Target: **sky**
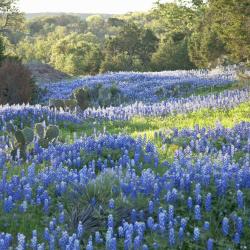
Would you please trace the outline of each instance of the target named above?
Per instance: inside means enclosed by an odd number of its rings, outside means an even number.
[[[30,13],[45,12],[60,12],[83,13],[102,13],[121,14],[126,13],[132,11],[146,11],[152,8],[153,4],[156,0],[19,0],[18,6],[22,12]],[[163,0],[161,2],[168,2],[171,0]]]

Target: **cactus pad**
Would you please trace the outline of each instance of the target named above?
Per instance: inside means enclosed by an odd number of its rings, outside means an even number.
[[[54,125],[50,125],[47,130],[46,133],[46,134],[45,138],[49,140],[50,141],[54,140],[55,139],[59,136],[59,129],[58,127]]]
[[[38,140],[38,145],[39,143],[40,147],[44,148],[48,148],[49,142],[49,140],[44,138],[42,138]]]
[[[15,129],[13,124],[11,123],[7,123],[6,125],[6,129],[8,133],[15,133]]]
[[[41,140],[42,137],[43,138],[44,138],[45,132],[44,127],[42,123],[39,123],[35,124],[35,131]]]
[[[34,133],[32,129],[27,127],[28,128],[24,128],[22,131],[23,134],[25,139],[25,143],[26,145],[32,142],[34,138]]]
[[[17,130],[15,133],[15,137],[17,141],[20,145],[25,145],[25,137],[22,131],[21,130]]]

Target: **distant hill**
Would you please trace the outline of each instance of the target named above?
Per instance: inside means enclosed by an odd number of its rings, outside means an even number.
[[[68,15],[78,16],[82,18],[82,19],[86,19],[89,16],[98,14],[99,15],[100,15],[106,19],[107,19],[113,16],[113,14],[108,14],[92,13],[72,13],[56,12],[43,12],[41,13],[25,13],[26,18],[29,19],[35,18],[38,17],[49,17],[53,16]]]

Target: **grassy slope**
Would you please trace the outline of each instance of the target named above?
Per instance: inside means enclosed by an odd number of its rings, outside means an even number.
[[[250,102],[245,102],[230,110],[217,109],[219,110],[202,109],[198,111],[186,114],[171,115],[164,117],[136,117],[131,120],[127,121],[111,121],[93,122],[93,120],[87,120],[84,124],[76,126],[70,125],[66,128],[62,128],[62,133],[64,137],[75,132],[78,134],[85,133],[83,134],[91,135],[94,130],[101,132],[105,129],[108,133],[115,134],[121,133],[130,135],[134,137],[146,134],[149,139],[153,139],[155,131],[170,129],[175,127],[179,129],[188,128],[192,128],[196,125],[203,127],[214,127],[218,121],[225,127],[232,127],[236,124],[243,121],[250,122]]]

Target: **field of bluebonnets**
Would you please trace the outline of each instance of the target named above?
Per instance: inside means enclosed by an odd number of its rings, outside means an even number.
[[[105,249],[109,250],[122,249],[250,249],[250,96],[249,83],[237,81],[235,71],[230,69],[224,72],[194,71],[179,71],[156,73],[118,73],[101,75],[65,82],[43,84],[44,95],[40,105],[33,106],[29,105],[0,106],[0,232],[0,249],[61,249],[66,250],[91,249]],[[77,107],[57,109],[56,105],[48,105],[50,99],[69,99],[75,90],[84,87],[96,87],[102,92],[102,101],[82,111]],[[114,99],[109,95],[108,88],[115,89],[116,94]]]

